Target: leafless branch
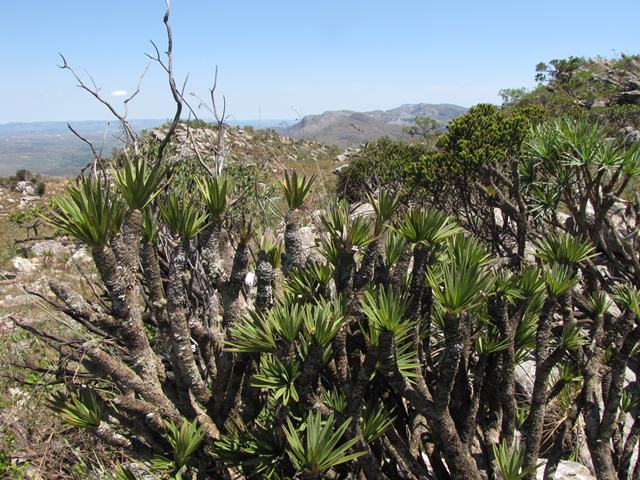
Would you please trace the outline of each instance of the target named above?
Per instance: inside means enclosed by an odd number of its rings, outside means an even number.
[[[69,64],[63,54],[59,53],[62,60],[62,64],[57,66],[63,70],[67,70],[71,73],[78,83],[78,87],[86,91],[101,103],[119,120],[128,140],[130,141],[136,152],[137,152],[137,136],[132,127],[126,118],[127,110],[127,106],[125,102],[125,112],[120,114],[113,105],[101,95],[100,90],[92,76],[88,74],[91,84],[88,86]],[[139,85],[138,88],[128,100],[132,99],[139,92]],[[140,83],[144,74],[144,72],[140,79]]]
[[[154,47],[156,53],[155,57],[148,55],[147,56],[161,65],[166,72],[168,76],[169,85],[176,105],[176,109],[173,120],[158,149],[158,161],[162,160],[164,152],[176,128],[179,121],[183,106],[183,95],[178,89],[175,80],[173,66],[173,39],[171,26],[169,22],[170,12],[170,0],[166,0],[166,8],[163,21],[165,25],[167,36],[167,49],[165,53],[167,60],[166,64],[164,63],[157,47],[155,43],[151,42]],[[186,85],[187,79],[185,79],[182,89],[183,92]]]

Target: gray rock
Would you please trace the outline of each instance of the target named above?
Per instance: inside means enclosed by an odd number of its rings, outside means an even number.
[[[41,256],[47,252],[55,257],[61,254],[68,249],[60,242],[55,240],[45,240],[33,244],[29,250],[32,256]]]
[[[531,360],[527,360],[517,365],[515,371],[515,380],[517,388],[528,398],[530,398],[533,392],[533,388],[534,384],[536,367],[535,361]]]
[[[561,461],[554,476],[554,480],[596,480],[596,476],[592,475],[588,468],[579,463],[571,461]],[[539,480],[543,479],[545,464],[543,463],[537,470],[536,478]]]
[[[363,203],[357,207],[352,211],[351,216],[353,218],[355,218],[359,216],[370,216],[374,215],[375,211],[373,207],[370,203]]]
[[[348,164],[344,164],[337,167],[332,170],[335,175],[339,175],[342,171],[344,169],[348,167],[350,165]]]
[[[20,193],[23,193],[30,196],[35,195],[36,191],[35,192],[35,187],[31,182],[25,181],[17,181],[14,187],[14,190]]]
[[[11,261],[13,268],[17,271],[21,273],[31,273],[36,270],[36,266],[29,260],[25,258],[19,257],[14,257]]]
[[[88,254],[85,248],[83,247],[77,251],[71,256],[71,260],[78,263],[88,263],[92,261],[92,257]]]

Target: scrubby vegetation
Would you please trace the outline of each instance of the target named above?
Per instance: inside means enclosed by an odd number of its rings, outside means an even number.
[[[111,468],[112,478],[133,479],[150,474],[158,478],[533,479],[544,457],[543,478],[552,480],[561,460],[572,458],[590,464],[598,479],[639,479],[638,384],[627,377],[636,370],[640,330],[640,260],[638,250],[640,143],[632,138],[637,99],[627,86],[638,79],[635,56],[613,61],[570,59],[539,67],[541,86],[532,92],[508,91],[505,106],[479,105],[452,122],[436,142],[401,142],[384,139],[366,145],[338,176],[337,199],[312,202],[314,189],[325,188],[315,176],[286,169],[276,185],[255,162],[226,162],[221,149],[183,159],[171,146],[183,100],[174,88],[178,115],[159,137],[136,140],[107,167],[98,161],[51,203],[44,218],[61,233],[87,245],[98,272],[77,285],[50,279],[49,294],[35,293],[56,314],[54,327],[17,316],[13,322],[40,341],[56,370],[25,363],[46,387],[49,407],[69,429],[92,435],[130,461]],[[302,228],[315,221],[317,240],[311,252],[303,247]],[[528,390],[519,382],[518,371],[528,363],[533,380]],[[0,468],[14,476],[19,473],[0,454]],[[196,120],[188,128],[207,128]]]

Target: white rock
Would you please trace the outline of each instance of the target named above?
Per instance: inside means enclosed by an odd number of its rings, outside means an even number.
[[[253,272],[248,272],[246,275],[244,282],[247,289],[250,289],[254,286],[255,282],[255,273]]]
[[[66,247],[60,242],[55,240],[47,240],[39,242],[32,245],[30,249],[31,255],[36,256],[41,256],[47,252],[54,256],[57,256],[66,251]]]
[[[92,257],[87,253],[86,249],[82,248],[77,251],[71,256],[71,260],[72,260],[79,263],[88,263],[92,261]]]
[[[29,260],[25,258],[19,257],[14,257],[11,261],[13,268],[19,272],[24,273],[33,273],[36,269],[35,265]]]
[[[596,480],[596,477],[592,475],[588,468],[579,463],[571,461],[561,461],[559,464],[554,476],[554,480]],[[537,480],[542,480],[545,466],[544,464],[538,468],[536,476]],[[541,461],[545,461],[542,458]]]
[[[348,164],[344,164],[337,167],[332,170],[332,171],[335,175],[339,175],[342,171],[342,170],[347,168],[350,165]]]
[[[370,203],[363,203],[354,209],[350,217],[355,218],[359,216],[370,216],[374,215],[375,211],[373,207]]]
[[[528,360],[516,365],[515,374],[515,380],[516,384],[529,399],[532,394],[535,378],[536,365],[534,360]]]
[[[19,181],[15,183],[14,189],[15,191],[29,195],[35,195],[35,189],[34,185],[30,182],[26,181]]]

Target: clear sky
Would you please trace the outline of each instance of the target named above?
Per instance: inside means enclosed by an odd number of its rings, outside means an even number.
[[[219,66],[219,91],[227,96],[228,110],[237,120],[287,118],[334,109],[370,110],[391,108],[403,103],[456,103],[467,107],[479,102],[498,102],[497,92],[504,87],[532,86],[536,62],[573,55],[590,56],[640,52],[640,0],[571,0],[429,1],[327,0],[267,1],[172,0],[176,68],[178,81],[191,74],[187,90],[206,95],[215,64]],[[85,69],[93,75],[106,97],[119,90],[132,91],[147,61],[144,52],[151,52],[149,40],[166,45],[162,22],[164,0],[2,0],[0,14],[0,122],[19,121],[109,119],[107,111],[76,87],[69,73],[56,68],[60,51],[80,73]],[[172,113],[171,98],[159,66],[152,65],[142,84],[142,92],[130,107],[130,118],[168,118]],[[118,104],[123,98],[110,96]]]

